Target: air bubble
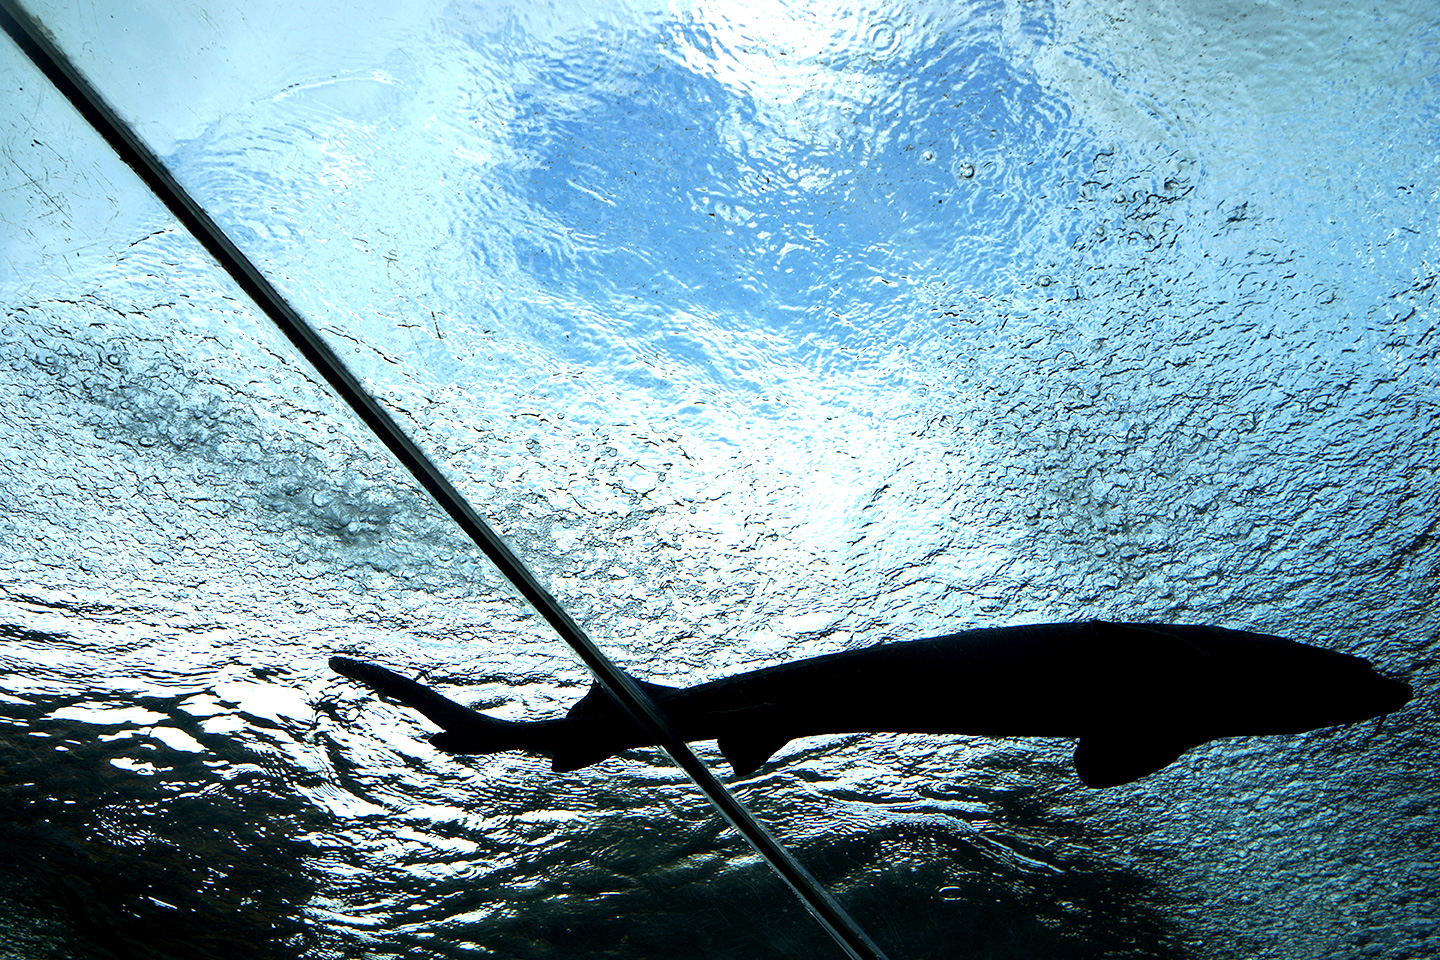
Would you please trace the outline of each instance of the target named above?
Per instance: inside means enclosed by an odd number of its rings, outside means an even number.
[[[870,57],[879,57],[886,56],[894,52],[898,45],[898,30],[885,19],[871,25],[866,32],[866,39]]]

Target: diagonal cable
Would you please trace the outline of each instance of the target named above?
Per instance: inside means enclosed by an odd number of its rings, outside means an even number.
[[[281,331],[411,474],[575,652],[609,694],[613,696],[695,782],[724,817],[793,890],[817,920],[853,960],[885,960],[884,954],[814,877],[695,756],[650,697],[631,678],[611,662],[377,400],[367,392],[330,347],[231,240],[55,44],[42,24],[12,0],[0,0],[0,21],[12,40]]]

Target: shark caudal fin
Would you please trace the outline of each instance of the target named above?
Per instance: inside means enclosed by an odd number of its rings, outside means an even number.
[[[428,738],[437,749],[456,754],[488,753],[527,748],[517,738],[515,731],[525,725],[486,716],[447,698],[412,680],[377,665],[337,656],[329,659],[330,668],[345,677],[362,683],[378,693],[414,709],[444,729]]]
[[[593,681],[587,694],[570,709],[565,718],[567,737],[553,750],[552,769],[556,772],[568,772],[585,767],[609,758],[626,749],[652,744],[653,740],[608,691],[597,682]],[[679,691],[673,687],[636,680],[636,684],[659,705]]]

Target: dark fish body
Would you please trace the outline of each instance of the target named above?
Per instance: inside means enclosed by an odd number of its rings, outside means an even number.
[[[1262,634],[1214,627],[1093,621],[974,630],[925,640],[890,643],[771,666],[683,689],[642,683],[684,741],[714,739],[738,775],[749,775],[791,739],[819,734],[877,732],[1079,738],[1074,760],[1081,779],[1092,787],[1125,783],[1160,769],[1191,747],[1221,737],[1295,733],[1370,719],[1396,710],[1411,698],[1409,685],[1379,675],[1365,659]],[[418,710],[445,729],[430,738],[438,748],[457,754],[523,750],[550,755],[557,772],[581,767],[654,741],[598,684],[561,720],[511,723],[482,715],[381,667],[336,656],[332,668]]]

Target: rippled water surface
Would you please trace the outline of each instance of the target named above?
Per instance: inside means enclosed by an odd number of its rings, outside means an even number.
[[[1440,32],[1429,4],[1193,6],[1159,15],[1112,3],[531,5],[292,3],[35,7],[60,43],[232,237],[315,324],[616,661],[639,677],[675,685],[869,643],[983,626],[1096,617],[1248,626],[1371,657],[1415,684],[1416,699],[1383,726],[1208,744],[1142,782],[1103,792],[1079,785],[1064,742],[873,735],[798,740],[735,789],[892,957],[1416,957],[1440,955],[1436,789],[1437,485]],[[565,776],[520,753],[455,759],[428,746],[426,722],[326,670],[335,651],[380,661],[505,718],[560,717],[589,687],[587,673],[7,40],[0,48],[0,631],[0,946],[20,958],[836,957],[836,946],[662,753],[642,749]]]

